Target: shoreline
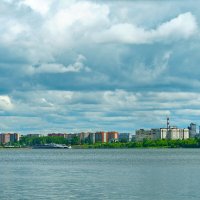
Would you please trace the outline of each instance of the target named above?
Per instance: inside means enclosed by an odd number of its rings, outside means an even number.
[[[172,147],[168,146],[164,147],[84,147],[76,146],[72,146],[71,150],[72,149],[80,150],[95,149],[200,149],[200,147]],[[14,150],[18,150],[27,149],[31,150],[32,149],[36,149],[32,147],[0,147],[0,150],[10,150],[8,149]],[[55,148],[56,149],[54,150],[62,149],[64,148]],[[36,148],[39,149],[46,149],[44,148]],[[66,148],[66,149],[63,150],[70,150]],[[55,149],[53,148],[51,148],[51,149]]]

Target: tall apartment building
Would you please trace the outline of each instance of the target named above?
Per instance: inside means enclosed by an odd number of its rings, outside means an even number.
[[[20,134],[16,133],[1,133],[0,136],[0,144],[6,144],[10,142],[15,142],[19,141],[20,137]]]
[[[131,134],[129,133],[119,133],[118,138],[119,141],[122,142],[127,142],[131,141]]]
[[[113,142],[118,141],[118,134],[119,136],[118,132],[113,131],[105,133],[107,134],[107,141],[105,142]]]
[[[80,138],[80,135],[77,133],[71,134],[73,133],[70,133],[65,135],[66,140],[70,143],[72,143],[75,138]]]
[[[190,138],[194,138],[195,137],[197,133],[196,132],[196,124],[193,123],[192,122],[188,128],[189,130],[189,136]]]
[[[106,132],[96,132],[95,135],[95,142],[100,142],[104,143],[107,142],[107,137]]]
[[[8,133],[2,133],[0,139],[1,137],[0,142],[0,143],[5,144],[10,142],[10,134]]]
[[[90,133],[88,132],[81,132],[80,134],[79,132],[80,141],[85,142],[89,140],[89,137]]]
[[[138,129],[140,130],[136,130],[135,140],[138,141],[142,141],[144,139],[155,140],[160,138],[160,129],[148,129],[150,130]]]
[[[160,138],[158,139],[173,139],[171,140],[182,139],[180,140],[184,139],[188,139],[189,137],[189,129],[186,128],[182,129],[175,127],[170,127],[169,129],[165,128],[161,128],[160,131],[161,135],[160,133]]]
[[[15,142],[20,140],[20,135],[17,133],[12,133],[14,134],[10,134],[10,142]]]
[[[144,139],[156,140],[159,139],[169,139],[174,140],[179,139],[183,140],[184,139],[188,139],[189,137],[189,129],[185,128],[186,129],[182,129],[175,127],[169,127],[169,128],[151,129],[147,130],[141,129],[140,130],[136,130],[135,140],[138,141],[142,141]]]
[[[67,134],[65,133],[49,133],[48,136],[53,137],[57,136],[55,137],[61,137],[66,138],[67,136]]]
[[[26,136],[30,138],[35,137],[41,137],[43,135],[39,134],[27,134]]]
[[[89,142],[93,144],[95,143],[95,133],[90,133],[89,136]]]
[[[101,132],[91,133],[89,134],[89,138],[90,142],[94,143],[99,142],[103,143],[112,142],[118,141],[118,132],[114,131],[108,132],[99,131]]]

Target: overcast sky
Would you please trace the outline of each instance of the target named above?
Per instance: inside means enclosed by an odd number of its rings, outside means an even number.
[[[188,126],[191,121],[200,125],[200,34],[199,30],[200,18],[200,1],[181,0],[129,1],[120,1],[48,0],[0,0],[0,132],[15,131],[24,133],[71,132],[105,130],[115,130],[121,132],[127,131],[133,133],[135,129],[142,128],[166,127],[166,116],[170,117],[172,125],[176,125],[183,128]]]

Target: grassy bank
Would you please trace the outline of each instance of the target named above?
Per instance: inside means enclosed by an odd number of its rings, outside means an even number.
[[[122,143],[118,142],[114,143],[103,143],[87,144],[83,144],[80,146],[84,149],[93,148],[200,148],[200,140],[198,139],[188,139],[186,140],[154,140],[156,141],[150,140],[144,140],[140,142],[132,142]]]
[[[90,143],[81,143],[81,142],[77,140],[75,144],[75,141],[74,144],[69,144],[68,141],[64,140],[64,138],[60,138],[56,137],[57,138],[51,137],[53,138],[47,137],[43,137],[41,138],[33,138],[24,140],[24,139],[17,143],[12,144],[11,143],[12,147],[6,147],[6,145],[4,145],[0,146],[0,148],[25,148],[29,147],[30,148],[35,145],[40,144],[52,143],[61,144],[72,145],[72,148],[77,149],[86,149],[115,148],[200,148],[200,139],[193,138],[185,140],[148,140],[144,139],[143,141],[133,142],[128,142],[102,143],[88,144]]]

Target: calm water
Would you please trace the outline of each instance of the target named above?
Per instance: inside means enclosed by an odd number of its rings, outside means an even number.
[[[58,200],[75,199],[111,199],[162,200],[175,199],[177,200],[200,199],[200,149],[123,149],[115,150],[111,149],[95,150],[38,150],[35,149],[31,150],[0,150],[0,200],[5,200],[54,199]]]

